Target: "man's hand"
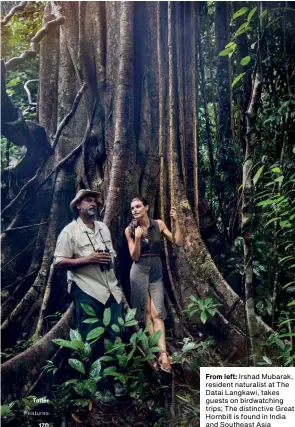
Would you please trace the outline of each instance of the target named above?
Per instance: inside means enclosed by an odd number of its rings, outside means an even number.
[[[87,255],[87,260],[89,264],[107,264],[110,262],[111,258],[109,253],[99,252],[92,252],[88,257]]]
[[[135,237],[140,238],[142,237],[143,233],[143,229],[139,226],[135,229]]]

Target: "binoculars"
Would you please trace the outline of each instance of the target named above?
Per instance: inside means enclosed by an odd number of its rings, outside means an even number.
[[[113,268],[112,260],[110,258],[110,260],[108,264],[100,264],[100,268],[102,272],[103,271],[109,270]],[[99,250],[96,252],[103,253],[108,253],[109,255],[109,249],[104,249],[106,250]]]

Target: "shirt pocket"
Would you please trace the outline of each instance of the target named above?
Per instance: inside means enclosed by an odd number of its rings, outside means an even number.
[[[93,248],[98,249],[97,244],[96,246],[94,241],[93,243],[93,247],[87,236],[82,235],[84,236],[80,236],[79,240],[76,240],[75,249],[75,256],[78,257],[87,256],[91,254],[94,250],[95,249]]]

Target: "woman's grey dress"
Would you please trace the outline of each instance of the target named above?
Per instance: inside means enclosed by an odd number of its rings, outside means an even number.
[[[130,273],[131,297],[131,308],[137,308],[136,316],[136,320],[144,323],[146,315],[146,308],[149,294],[159,314],[159,318],[164,320],[166,317],[166,312],[164,304],[164,296],[163,281],[162,264],[160,256],[161,248],[161,235],[158,223],[156,220],[150,220],[150,224],[148,231],[147,240],[143,236],[141,239],[141,246],[140,257],[137,262],[133,262]]]

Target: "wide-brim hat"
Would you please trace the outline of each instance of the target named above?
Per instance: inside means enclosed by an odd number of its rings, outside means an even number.
[[[100,204],[102,204],[101,198],[99,193],[95,191],[87,189],[83,189],[78,191],[75,197],[70,203],[70,209],[73,213],[75,211],[77,203],[81,202],[84,197],[89,196],[93,196],[97,199],[97,203]]]

